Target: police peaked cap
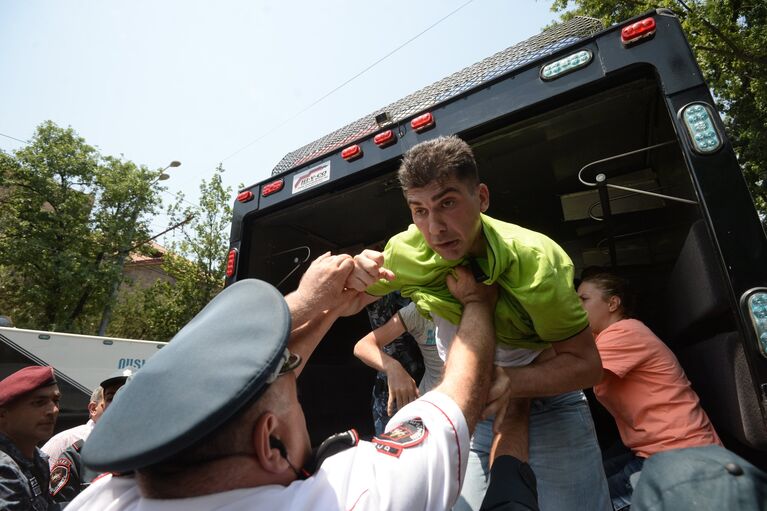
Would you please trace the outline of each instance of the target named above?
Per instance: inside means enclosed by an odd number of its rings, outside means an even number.
[[[276,376],[301,362],[289,356],[286,348],[290,330],[290,314],[285,300],[277,289],[263,281],[249,279],[237,282],[220,293],[162,349],[152,357],[122,388],[98,422],[83,447],[82,456],[86,465],[97,471],[126,472],[150,466],[171,457],[200,440],[226,422],[246,404],[261,395]]]
[[[130,378],[135,374],[135,370],[129,368],[125,368],[113,373],[106,379],[101,382],[100,386],[105,389],[105,388],[113,386],[117,384],[122,385]]]

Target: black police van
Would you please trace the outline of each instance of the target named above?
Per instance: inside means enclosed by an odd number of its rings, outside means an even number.
[[[612,266],[630,277],[640,295],[640,316],[676,353],[725,444],[763,467],[767,456],[767,239],[711,96],[676,17],[668,10],[658,10],[606,29],[590,18],[576,18],[475,64],[285,156],[270,178],[240,191],[235,203],[226,283],[253,277],[268,281],[286,293],[294,289],[310,261],[326,251],[355,254],[366,247],[382,247],[390,236],[406,228],[411,218],[394,175],[403,152],[420,142],[440,135],[457,134],[473,146],[482,180],[490,186],[490,216],[543,232],[558,242],[573,259],[577,271],[593,265]],[[353,357],[353,344],[371,329],[365,312],[337,322],[301,377],[299,387],[313,441],[355,425],[363,435],[371,433],[370,395],[375,373]],[[612,420],[594,408],[601,441],[608,442]]]

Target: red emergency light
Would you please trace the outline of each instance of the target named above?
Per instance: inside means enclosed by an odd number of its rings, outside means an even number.
[[[396,138],[394,132],[391,130],[387,130],[374,136],[374,143],[378,146],[382,148],[390,145],[395,142]]]
[[[654,18],[650,17],[639,21],[625,27],[621,31],[621,40],[624,46],[634,43],[642,39],[652,36],[656,31],[656,23]]]
[[[341,154],[342,158],[348,161],[353,160],[362,156],[363,152],[359,145],[355,144],[342,150]]]
[[[254,194],[250,191],[243,191],[237,195],[237,201],[243,203],[253,200],[254,196]]]
[[[418,132],[424,131],[434,126],[435,122],[432,113],[428,112],[413,119],[410,124],[411,124],[412,129]]]
[[[236,262],[237,258],[237,249],[233,248],[228,253],[226,269],[226,275],[228,278],[232,277],[235,273]]]
[[[262,197],[266,197],[279,191],[283,189],[284,183],[283,179],[279,179],[268,184],[262,187]]]

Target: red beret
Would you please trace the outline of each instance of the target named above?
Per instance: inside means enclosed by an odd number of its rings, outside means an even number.
[[[41,387],[52,385],[56,383],[53,366],[30,366],[17,371],[4,379],[0,381],[0,406],[4,405],[25,394],[35,390]]]

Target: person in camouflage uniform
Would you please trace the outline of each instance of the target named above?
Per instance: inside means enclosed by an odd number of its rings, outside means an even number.
[[[424,365],[422,356],[415,340],[406,332],[383,348],[384,352],[397,360],[415,381],[420,381],[424,371]],[[399,310],[409,304],[410,300],[401,296],[398,292],[393,292],[368,306],[367,309],[372,331],[384,324]],[[383,433],[390,417],[387,412],[388,394],[388,383],[386,374],[379,371],[376,376],[375,382],[372,391],[372,413],[376,435]]]

